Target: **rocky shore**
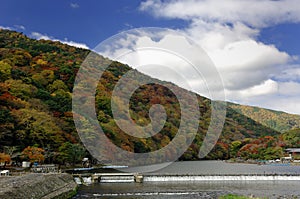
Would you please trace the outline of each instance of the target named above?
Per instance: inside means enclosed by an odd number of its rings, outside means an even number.
[[[68,174],[63,173],[57,174],[36,174],[32,173],[21,176],[6,176],[0,177],[0,199],[9,199],[13,198],[16,199],[24,199],[28,198],[33,199],[39,198],[43,199],[62,198],[70,198],[76,194],[77,185],[74,181],[72,176]]]

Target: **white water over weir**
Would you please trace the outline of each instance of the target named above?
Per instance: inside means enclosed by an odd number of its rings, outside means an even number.
[[[120,175],[105,175],[99,176],[98,181],[98,182],[105,183],[109,183],[126,182],[135,182],[135,176],[131,174],[129,175],[122,175],[118,174]]]
[[[274,174],[266,175],[217,175],[177,175],[173,174],[173,175],[169,174],[161,175],[148,174],[126,173],[97,173],[93,174],[84,175],[78,174],[73,174],[75,181],[79,184],[102,183],[130,183],[137,182],[135,183],[150,182],[189,182],[204,181],[202,182],[209,181],[300,181],[300,175],[278,175]]]
[[[203,181],[284,181],[282,180],[291,181],[300,181],[300,176],[298,175],[147,175],[143,177],[143,181],[146,182],[184,182]]]

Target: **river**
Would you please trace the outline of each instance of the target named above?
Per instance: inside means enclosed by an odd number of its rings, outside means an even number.
[[[259,197],[276,198],[282,197],[285,198],[292,198],[296,196],[300,196],[300,181],[214,181],[198,182],[155,182],[133,183],[104,183],[94,184],[87,186],[83,185],[79,187],[78,194],[73,198],[122,198],[126,199],[133,198],[143,198],[147,199],[158,198],[164,199],[179,198],[217,198],[218,196],[230,193],[242,195],[251,195]],[[187,161],[185,162],[176,162],[160,170],[150,173],[151,175],[160,174],[176,174],[181,175],[188,174],[211,175],[220,174],[224,175],[249,174],[300,174],[300,166],[290,166],[286,164],[262,165],[234,163],[228,163],[221,161]],[[127,172],[135,172],[134,168],[128,168]]]

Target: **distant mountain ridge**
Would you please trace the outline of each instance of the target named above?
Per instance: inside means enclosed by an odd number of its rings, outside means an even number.
[[[228,105],[235,110],[244,115],[268,127],[282,133],[295,129],[300,128],[300,116],[295,114],[289,114],[284,112],[271,110],[262,108],[243,105],[239,105],[230,103]]]

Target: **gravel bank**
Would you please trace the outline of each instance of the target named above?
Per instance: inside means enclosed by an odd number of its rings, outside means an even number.
[[[73,196],[76,192],[77,186],[73,179],[71,175],[62,173],[64,174],[27,174],[23,176],[14,176],[0,177],[0,199],[9,199],[13,198],[18,199],[26,199],[28,198],[33,199],[40,198],[44,199],[61,198],[69,198]]]

